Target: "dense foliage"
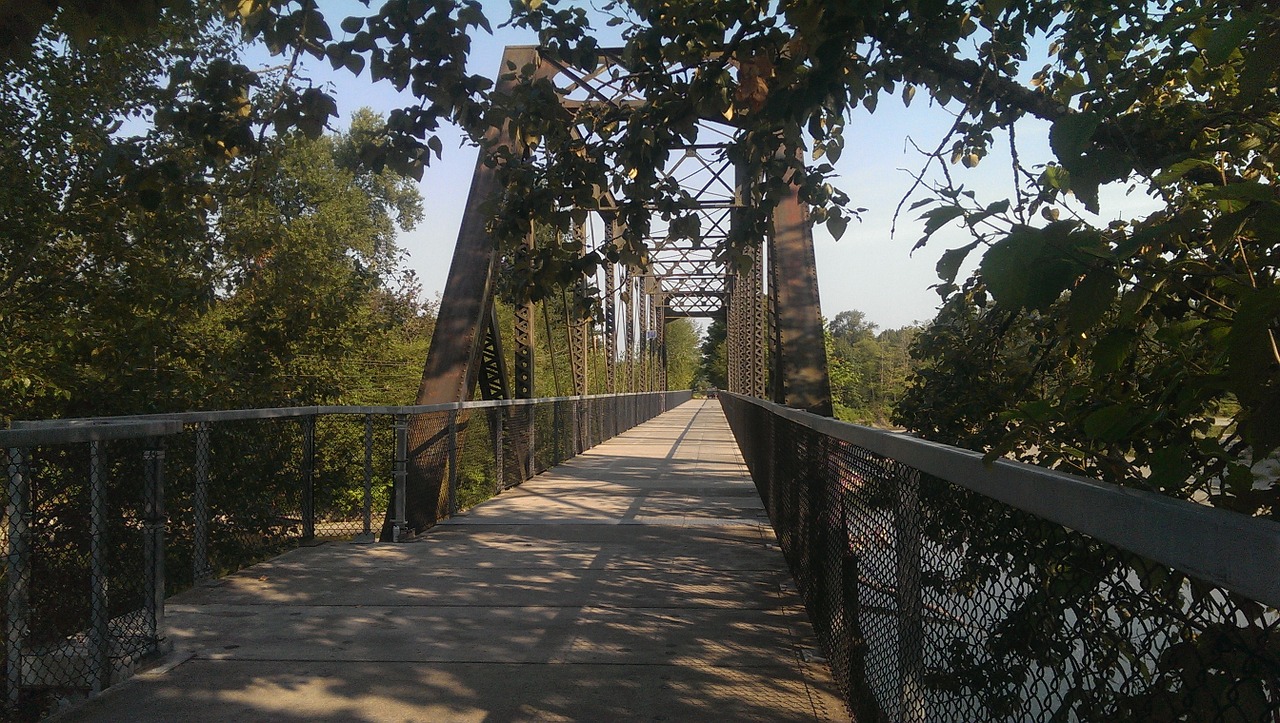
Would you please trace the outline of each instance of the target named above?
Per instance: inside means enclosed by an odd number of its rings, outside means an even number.
[[[908,376],[915,368],[908,350],[919,329],[912,326],[876,332],[877,326],[866,320],[863,312],[848,310],[837,314],[827,325],[826,334],[828,368],[836,417],[848,421],[878,426],[890,426],[893,412],[906,389]]]
[[[0,163],[6,174],[0,197],[0,418],[101,415],[186,409],[347,401],[410,401],[432,320],[413,279],[401,269],[395,234],[417,222],[422,212],[415,185],[391,171],[375,173],[360,163],[360,149],[386,136],[383,120],[365,111],[354,113],[350,132],[309,139],[294,131],[259,140],[256,155],[209,164],[204,148],[159,120],[194,86],[171,87],[164,75],[179,67],[212,69],[241,48],[220,20],[196,9],[165,14],[161,23],[133,40],[103,38],[79,47],[53,29],[42,32],[22,64],[5,63],[0,112],[13,132],[0,141]]]

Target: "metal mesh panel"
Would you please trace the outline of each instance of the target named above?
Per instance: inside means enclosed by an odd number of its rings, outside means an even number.
[[[458,439],[455,511],[465,510],[492,497],[497,489],[497,466],[494,453],[496,441],[495,410],[479,410],[460,417]]]
[[[163,453],[140,440],[5,451],[4,590],[4,682],[7,706],[14,719],[33,719],[54,708],[64,699],[82,697],[86,692],[100,690],[129,674],[141,658],[156,650],[160,640],[151,586],[164,583],[156,575],[155,546],[146,539],[155,529],[150,511],[157,500],[153,497]]]
[[[304,494],[303,483],[305,422],[299,419],[257,420],[218,423],[211,426],[208,495],[209,566],[219,575],[238,569],[288,548],[302,539],[304,531]]]
[[[722,401],[838,682],[857,720],[926,721],[1270,721],[1280,720],[1280,614],[1270,608],[1095,539],[772,414],[758,406],[727,397]]]
[[[364,518],[366,506],[366,415],[325,415],[316,418],[316,435],[313,489],[314,536],[323,539],[348,539],[371,531],[365,529]],[[385,516],[390,496],[391,482],[391,456],[394,446],[392,430],[387,415],[380,415],[370,421],[368,493],[371,517],[380,520]]]
[[[531,405],[507,408],[500,408],[495,411],[503,416],[504,421],[503,450],[504,459],[502,469],[501,486],[505,489],[517,485],[533,475],[530,453],[534,430],[535,409]]]
[[[409,475],[421,475],[426,482],[425,488],[431,494],[443,489],[447,495],[449,451],[450,412],[433,412],[422,414],[414,414],[409,417],[407,455],[413,462],[409,467]],[[432,503],[439,518],[448,515],[447,503],[437,504],[444,498],[438,496]]]

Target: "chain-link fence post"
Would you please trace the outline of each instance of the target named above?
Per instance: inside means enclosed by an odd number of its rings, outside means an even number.
[[[104,455],[101,441],[89,441],[90,526],[90,628],[88,632],[90,664],[90,684],[92,692],[99,693],[110,684],[110,642],[108,608],[108,585],[106,565],[107,541],[107,505],[104,475]]]
[[[448,509],[450,517],[456,515],[458,510],[458,483],[459,479],[458,470],[458,426],[459,412],[455,409],[449,412],[448,417],[447,457],[448,475],[447,481]]]
[[[921,589],[921,556],[922,532],[919,504],[919,470],[907,469],[900,474],[897,487],[897,510],[895,530],[897,555],[896,570],[899,609],[898,640],[900,682],[900,720],[904,723],[923,723],[926,719],[923,680],[923,646],[924,640]]]
[[[166,581],[165,574],[165,532],[166,522],[164,483],[165,451],[157,439],[144,454],[144,469],[145,479],[143,524],[144,538],[144,561],[146,581],[146,596],[144,604],[152,652],[159,652],[164,638],[164,605]]]
[[[26,474],[26,449],[10,448],[8,452],[7,507],[6,511],[8,552],[4,562],[7,582],[6,615],[6,701],[11,711],[18,705],[22,688],[23,650],[29,630],[29,596],[31,543],[30,534],[30,482]]]
[[[361,533],[355,536],[354,541],[361,543],[374,542],[374,537],[371,527],[372,521],[373,450],[374,428],[374,416],[370,414],[364,414],[364,435],[363,439],[364,453],[362,516],[363,527]]]
[[[392,522],[392,542],[399,542],[405,539],[407,531],[407,517],[406,494],[408,451],[407,441],[408,421],[408,415],[398,414],[393,417],[393,425],[395,440],[395,449],[393,461],[394,501],[394,516]]]
[[[302,540],[312,540],[315,536],[315,501],[314,497],[315,471],[315,437],[316,415],[309,415],[302,418],[302,457],[300,467],[300,472],[302,488]]]

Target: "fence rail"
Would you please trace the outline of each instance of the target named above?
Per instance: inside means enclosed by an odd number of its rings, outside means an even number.
[[[36,719],[68,698],[82,697],[128,675],[141,659],[164,649],[163,597],[202,580],[251,564],[306,540],[320,538],[372,541],[384,517],[396,539],[404,537],[406,489],[410,457],[420,453],[410,430],[428,430],[443,441],[439,472],[448,491],[446,515],[457,513],[690,398],[687,391],[527,400],[486,401],[424,406],[334,406],[237,410],[15,423],[15,429],[0,430],[7,482],[3,488],[4,524],[0,529],[5,603],[0,613],[5,639],[2,658],[5,718]]]
[[[1280,523],[1012,462],[982,463],[981,454],[818,417],[739,395],[722,394],[722,403],[849,707],[859,721],[1280,721]]]

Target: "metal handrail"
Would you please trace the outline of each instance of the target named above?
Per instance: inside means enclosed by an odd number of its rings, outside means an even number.
[[[985,461],[982,453],[832,419],[744,395],[720,393],[754,405],[809,429],[871,451],[1023,511],[1080,532],[1273,607],[1280,607],[1280,523],[1148,491],[1122,487],[1114,484],[1010,460]]]
[[[177,434],[183,432],[183,422],[166,418],[146,419],[118,419],[104,418],[89,420],[60,420],[52,424],[46,423],[14,422],[14,428],[0,431],[0,448],[20,448],[37,446],[60,445],[121,439],[155,437]]]
[[[30,430],[89,424],[173,421],[183,424],[293,418],[317,415],[364,414],[426,414],[465,410],[526,406],[553,402],[580,401],[609,398],[645,396],[656,392],[633,392],[627,393],[524,399],[489,400],[401,406],[329,405],[201,411],[43,420],[13,420],[13,430]]]

